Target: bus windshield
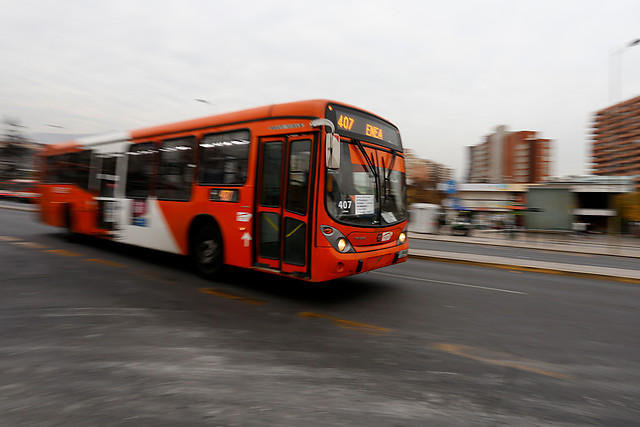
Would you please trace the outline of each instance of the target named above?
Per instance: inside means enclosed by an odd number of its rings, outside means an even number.
[[[373,148],[369,146],[365,147],[357,140],[348,141],[342,140],[340,154],[340,170],[327,170],[325,193],[325,201],[328,213],[337,221],[348,225],[361,226],[382,226],[395,224],[405,220],[407,216],[405,198],[404,173],[393,168],[398,164],[396,151],[391,153],[387,150]]]

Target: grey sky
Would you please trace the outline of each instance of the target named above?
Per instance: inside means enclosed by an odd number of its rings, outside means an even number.
[[[405,145],[422,156],[452,166],[459,177],[463,172],[467,145],[477,144],[498,125],[505,124],[512,130],[538,130],[542,137],[555,139],[554,174],[587,173],[592,113],[609,105],[612,97],[618,100],[640,95],[640,46],[630,48],[620,55],[611,54],[640,35],[640,4],[637,0],[441,1],[368,0],[290,1],[237,0],[229,1],[162,0],[56,1],[0,0],[0,115],[20,119],[30,132],[56,132],[47,123],[64,127],[64,133],[90,133],[129,129],[267,104],[313,98],[328,98],[350,103],[382,115],[400,127]],[[611,57],[622,61],[621,74],[614,73],[614,91],[609,90]],[[195,102],[196,97],[207,100],[210,104]]]

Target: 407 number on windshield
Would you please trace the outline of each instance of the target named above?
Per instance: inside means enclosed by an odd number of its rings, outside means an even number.
[[[339,209],[340,209],[344,212],[350,211],[353,201],[349,199],[347,200],[342,200],[338,201],[337,205]]]

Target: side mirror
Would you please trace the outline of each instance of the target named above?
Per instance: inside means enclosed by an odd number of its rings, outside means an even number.
[[[319,118],[311,121],[309,125],[313,127],[326,126],[331,129],[331,133],[326,133],[325,146],[326,167],[329,169],[338,170],[340,167],[340,139],[339,135],[335,133],[335,126],[331,121],[325,118]]]
[[[326,136],[325,148],[326,166],[329,169],[338,170],[340,167],[340,138],[338,134],[328,133]]]

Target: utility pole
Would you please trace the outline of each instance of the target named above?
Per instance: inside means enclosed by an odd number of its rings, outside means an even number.
[[[640,44],[640,38],[630,42],[621,48],[613,52],[610,57],[610,104],[612,105],[622,101],[622,54],[630,48]]]

